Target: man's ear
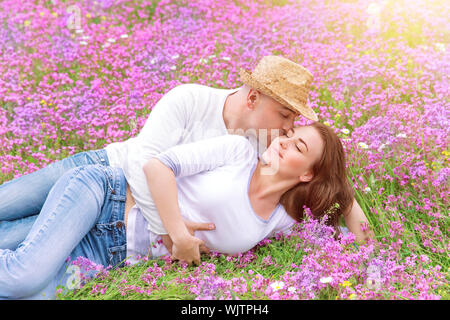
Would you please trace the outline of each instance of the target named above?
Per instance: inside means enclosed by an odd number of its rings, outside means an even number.
[[[249,91],[247,98],[247,105],[250,109],[254,109],[256,107],[256,103],[259,98],[260,100],[260,93],[256,90],[252,88]]]

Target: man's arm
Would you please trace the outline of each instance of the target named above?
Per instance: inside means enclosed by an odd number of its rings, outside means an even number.
[[[357,242],[363,242],[370,238],[375,239],[375,236],[372,230],[368,229],[368,221],[363,211],[356,200],[354,198],[352,207],[349,213],[346,215],[344,217],[346,225],[350,232],[355,234]],[[367,228],[362,228],[362,224],[366,224]]]

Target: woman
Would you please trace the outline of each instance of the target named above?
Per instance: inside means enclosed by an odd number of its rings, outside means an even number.
[[[251,232],[260,234],[270,230],[279,230],[281,226],[292,225],[293,220],[302,221],[304,204],[320,217],[337,202],[341,207],[341,213],[350,212],[353,196],[353,191],[346,177],[345,155],[339,139],[329,127],[316,122],[312,126],[300,127],[290,131],[286,135],[275,139],[259,161],[255,155],[246,155],[254,150],[245,139],[233,138],[246,142],[230,151],[215,145],[228,138],[205,141],[195,147],[188,144],[166,152],[151,160],[143,169],[149,171],[150,178],[147,182],[164,226],[173,242],[173,258],[198,263],[200,256],[198,249],[200,243],[197,238],[188,233],[181,219],[180,212],[187,220],[198,221],[220,221],[221,227],[217,227],[214,232],[199,232],[198,238],[208,243],[208,248],[227,253],[233,253],[245,251],[256,245],[255,239],[262,240]],[[208,170],[222,164],[225,158],[229,167],[239,164],[240,170],[216,170],[205,177],[191,175],[204,170]],[[331,215],[328,222],[335,227],[339,226],[338,215]],[[288,214],[283,221],[277,221],[279,210],[286,210]],[[255,216],[266,224],[264,228],[257,228],[253,220]],[[348,227],[357,225],[350,219],[361,218],[348,216],[346,220]],[[228,235],[237,228],[242,228],[230,240]],[[225,199],[232,203],[232,207],[219,205]],[[203,158],[210,159],[210,163],[199,164]],[[188,176],[188,183],[183,180],[183,176]],[[146,218],[155,224],[159,221]],[[354,228],[350,231],[359,232],[359,228]],[[177,158],[178,164],[170,163]],[[252,177],[247,180],[249,171]],[[176,183],[172,171],[177,177]],[[215,186],[219,180],[221,186]],[[207,190],[201,190],[203,184]],[[279,222],[276,226],[270,225]],[[190,189],[191,184],[195,190]],[[209,199],[203,199],[207,195]]]
[[[303,218],[303,205],[309,206],[318,218],[337,201],[341,210],[328,222],[337,227],[338,216],[350,211],[352,203],[352,190],[345,175],[345,156],[339,139],[331,129],[317,122],[309,126],[298,128],[274,140],[260,161],[251,145],[245,138],[235,135],[224,136],[174,147],[163,153],[145,167],[155,177],[148,181],[149,187],[163,224],[173,242],[172,253],[175,258],[189,262],[199,260],[200,245],[204,243],[208,248],[227,253],[248,250],[263,239],[281,230],[285,230]],[[0,249],[0,298],[43,298],[43,292],[47,298],[52,296],[58,284],[65,285],[72,275],[67,273],[68,255],[72,261],[80,256],[102,265],[118,265],[125,260],[127,254],[128,238],[139,236],[135,229],[126,224],[132,202],[122,169],[98,165],[76,167],[63,175],[52,188],[37,219],[26,238],[15,250]],[[193,237],[182,222],[181,217],[191,220],[196,216],[202,221],[213,221],[217,227],[214,231],[199,231]],[[167,202],[165,196],[178,186],[178,204]],[[143,249],[134,241],[135,253]],[[169,169],[176,180],[176,186],[169,177]],[[141,231],[158,239],[149,229]],[[165,252],[150,252],[154,257]]]

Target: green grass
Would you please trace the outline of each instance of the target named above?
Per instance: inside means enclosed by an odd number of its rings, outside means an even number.
[[[80,289],[60,296],[61,299],[135,299],[178,300],[193,299],[197,296],[189,291],[189,286],[179,283],[181,279],[185,279],[190,276],[199,274],[199,267],[182,265],[177,263],[167,266],[163,259],[157,259],[143,261],[137,265],[111,270],[107,279],[95,278]],[[278,279],[287,271],[294,270],[290,266],[293,261],[301,261],[304,251],[296,249],[297,240],[285,240],[274,241],[266,245],[257,247],[251,255],[251,261],[242,261],[246,258],[233,256],[228,258],[224,254],[217,257],[203,255],[202,264],[215,264],[215,270],[213,274],[228,280],[241,277],[248,280],[247,284],[250,288],[255,274],[259,274],[265,278],[272,279]],[[128,288],[135,286],[146,288],[141,278],[149,267],[153,267],[155,263],[161,267],[166,266],[165,275],[159,278],[157,282],[157,288],[152,289],[151,294],[136,292]],[[97,285],[103,286],[107,284],[108,288],[104,294],[91,294],[92,289]],[[251,292],[239,296],[239,299],[260,299],[265,297]],[[267,256],[271,256],[271,261],[264,260]],[[126,296],[122,296],[122,292],[127,292]],[[126,283],[121,282],[126,279]],[[253,276],[249,277],[251,272]]]

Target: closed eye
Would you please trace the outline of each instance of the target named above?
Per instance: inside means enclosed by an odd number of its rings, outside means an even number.
[[[295,133],[293,129],[291,129],[287,131],[285,135],[287,138],[291,138]],[[298,144],[295,144],[296,147],[300,153],[303,153],[300,148]]]

